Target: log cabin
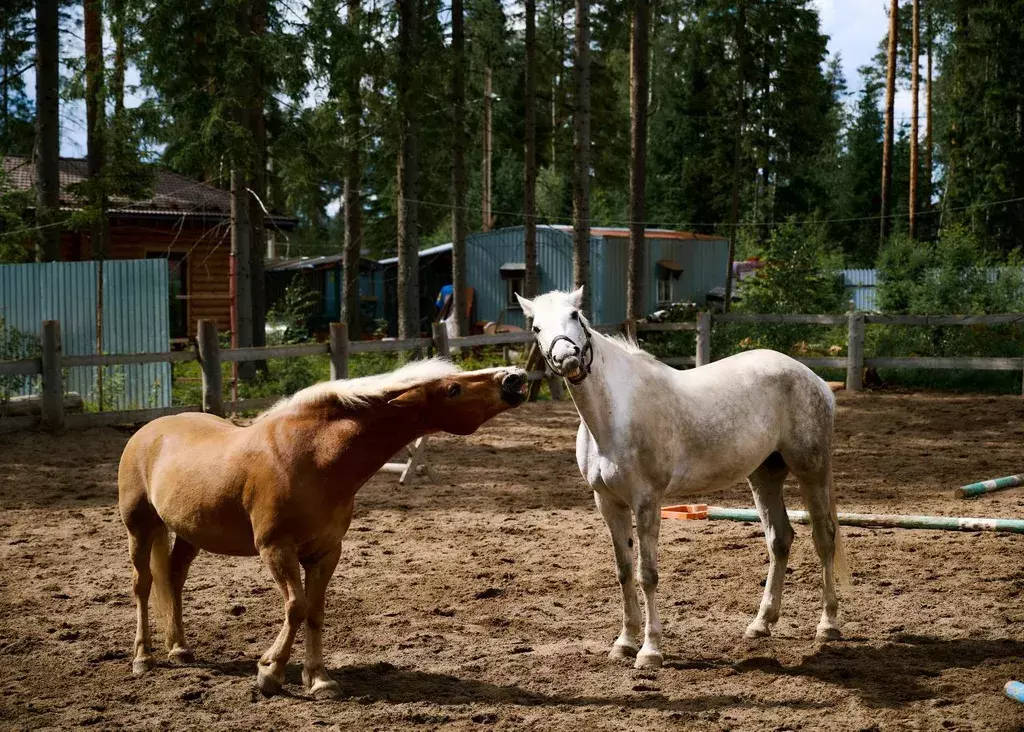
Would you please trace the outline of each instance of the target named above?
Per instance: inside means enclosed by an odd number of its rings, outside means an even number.
[[[195,334],[198,319],[213,319],[221,331],[230,330],[230,213],[230,192],[158,167],[147,196],[133,200],[112,196],[108,209],[110,236],[109,259],[166,258],[170,276],[170,312],[172,341],[184,341]],[[60,158],[60,204],[62,212],[71,213],[82,209],[82,199],[74,194],[74,186],[87,180],[86,159]],[[35,167],[30,156],[4,156],[0,192],[35,190]],[[92,259],[92,244],[89,230],[62,230],[60,241],[60,261],[80,261]],[[297,226],[297,219],[271,212],[264,221],[269,252]]]

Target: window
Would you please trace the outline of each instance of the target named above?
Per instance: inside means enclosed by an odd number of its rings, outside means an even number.
[[[520,277],[511,277],[505,279],[506,285],[506,305],[510,307],[520,308],[520,304],[515,296],[516,293],[523,294],[524,290],[524,278]]]
[[[181,253],[169,253],[160,252],[147,254],[148,259],[158,259],[163,258],[167,260],[169,279],[169,295],[170,335],[171,339],[186,339],[188,335],[188,265],[185,255]]]
[[[520,306],[515,296],[517,292],[521,296],[524,292],[525,270],[525,263],[505,263],[500,268],[500,275],[505,284],[505,304],[507,308],[519,309]]]
[[[674,282],[679,278],[683,270],[683,266],[674,261],[666,259],[657,261],[657,276],[656,280],[657,288],[657,301],[659,305],[667,304],[675,301]]]

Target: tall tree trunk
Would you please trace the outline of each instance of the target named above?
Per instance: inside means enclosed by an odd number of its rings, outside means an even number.
[[[891,0],[889,15],[886,98],[885,105],[885,125],[883,143],[880,225],[880,247],[884,247],[890,231],[890,220],[892,172],[892,158],[894,142],[894,103],[896,72],[896,60],[898,36],[898,0]]]
[[[525,0],[525,70],[524,111],[524,213],[525,237],[524,242],[525,276],[524,284],[525,296],[531,298],[537,296],[537,241],[536,218],[536,187],[537,175],[536,140],[536,0]]]
[[[627,278],[627,327],[630,333],[635,333],[635,327],[644,310],[644,293],[643,289],[646,209],[645,200],[648,99],[648,57],[650,14],[649,0],[634,0],[633,10],[630,67],[631,145],[629,216],[630,226]]]
[[[573,227],[574,279],[575,287],[584,287],[584,311],[589,312],[592,296],[589,278],[590,270],[590,70],[589,46],[590,36],[589,0],[575,0],[575,78],[573,168]]]
[[[267,200],[267,138],[265,112],[264,69],[264,40],[267,28],[267,0],[251,0],[251,29],[254,41],[259,51],[250,61],[252,65],[252,90],[249,115],[250,132],[253,143],[252,168],[249,180],[254,196],[250,203],[250,219],[252,230],[250,251],[252,284],[252,312],[253,346],[266,346],[266,320],[267,300],[265,266],[267,235],[265,225],[264,206]],[[258,367],[265,369],[267,363],[261,362]]]
[[[486,232],[491,230],[493,224],[492,203],[492,187],[493,183],[492,166],[493,157],[492,142],[493,107],[492,70],[488,64],[484,71],[483,127],[482,136],[483,147],[482,164],[482,230]]]
[[[400,153],[398,157],[397,178],[398,318],[398,334],[400,338],[418,337],[420,333],[418,249],[418,111],[417,107],[418,51],[419,0],[398,0],[399,14],[399,57],[397,87],[397,103],[400,122]]]
[[[465,155],[466,149],[465,108],[465,69],[466,63],[463,0],[452,0],[452,51],[453,57],[452,80],[453,127],[452,132],[452,261],[453,309],[458,335],[463,336],[470,334],[466,310],[466,184]]]
[[[933,62],[933,43],[931,13],[929,13],[928,27],[926,31],[927,38],[926,105],[926,127],[924,159],[925,183],[924,196],[925,208],[930,210],[931,206],[933,187],[933,129],[932,106]]]
[[[110,2],[111,32],[115,44],[114,63],[110,87],[114,102],[114,119],[120,119],[124,111],[124,91],[126,66],[125,37],[126,31],[125,27],[126,21],[124,4],[123,0],[115,0]]]
[[[362,200],[360,191],[362,174],[359,138],[361,134],[362,106],[360,84],[363,71],[362,55],[361,0],[347,0],[348,22],[352,37],[358,40],[357,62],[345,80],[345,128],[348,147],[343,191],[344,207],[344,275],[341,320],[347,324],[351,339],[361,336],[358,286],[359,282],[360,253],[362,246]]]
[[[36,169],[36,222],[40,228],[36,256],[38,261],[56,261],[59,256],[60,228],[56,225],[59,214],[59,19],[57,0],[36,0],[36,126],[35,147]]]
[[[104,259],[109,251],[109,228],[106,213],[106,198],[103,178],[105,159],[104,57],[103,52],[103,9],[102,0],[85,0],[83,11],[85,50],[87,166],[87,176],[89,180],[91,246],[93,259]]]
[[[247,176],[240,169],[232,169],[230,174],[231,190],[231,255],[235,261],[235,309],[236,317],[233,326],[236,330],[234,341],[239,348],[253,347],[253,324],[251,256],[252,232],[250,213],[251,209],[251,196],[247,190]],[[240,364],[239,371],[244,379],[252,376],[253,364]]]
[[[740,0],[737,30],[737,106],[734,135],[733,168],[730,207],[730,224],[725,293],[723,308],[725,312],[730,312],[734,285],[734,266],[738,228],[740,191],[742,140],[745,112],[746,56],[747,51],[746,36],[745,0]]]
[[[916,220],[918,196],[918,153],[919,149],[918,138],[919,124],[918,120],[919,110],[919,51],[920,25],[920,0],[913,0],[913,6],[911,64],[911,90],[912,98],[910,150],[909,209],[909,235],[911,239],[915,239],[917,234]]]

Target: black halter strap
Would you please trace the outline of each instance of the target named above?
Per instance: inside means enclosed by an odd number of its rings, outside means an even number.
[[[585,341],[582,347],[578,346],[575,341],[565,335],[558,335],[552,341],[545,356],[551,370],[557,375],[567,379],[572,385],[579,385],[591,372],[594,356],[590,330],[584,324],[580,323],[585,335]],[[575,379],[570,377],[557,366],[553,358],[553,351],[556,344],[563,339],[575,348],[579,355],[580,363],[580,375]]]

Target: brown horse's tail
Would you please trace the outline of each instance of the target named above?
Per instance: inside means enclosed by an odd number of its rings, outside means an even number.
[[[161,523],[159,528],[155,529],[150,558],[150,567],[152,578],[152,585],[153,611],[167,638],[169,638],[173,623],[173,592],[170,576],[170,544],[167,526]]]

